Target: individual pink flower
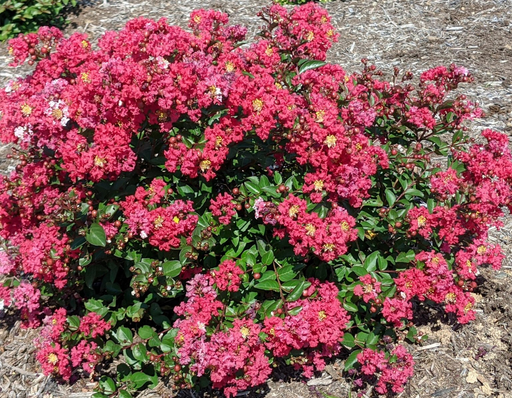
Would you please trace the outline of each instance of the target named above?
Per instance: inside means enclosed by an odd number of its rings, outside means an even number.
[[[385,319],[396,327],[399,327],[403,326],[402,320],[405,319],[407,320],[412,319],[413,315],[411,302],[403,299],[397,298],[392,298],[386,297],[383,306],[382,313]]]
[[[217,195],[216,199],[212,199],[209,209],[210,209],[213,215],[219,217],[219,220],[222,224],[227,225],[231,222],[232,217],[236,214],[235,205],[233,202],[233,197],[226,192]]]
[[[381,283],[376,281],[372,276],[368,274],[369,275],[360,276],[359,279],[362,283],[355,286],[354,289],[354,294],[357,296],[362,296],[364,302],[367,303],[372,300],[376,299],[381,291]]]
[[[239,288],[241,281],[240,276],[244,273],[242,269],[236,265],[235,261],[231,260],[226,260],[220,264],[218,271],[212,271],[212,275],[214,279],[218,289],[225,291],[235,292],[239,290]]]
[[[87,336],[91,336],[93,338],[104,335],[111,327],[110,323],[102,319],[100,315],[94,312],[91,312],[81,318],[80,322],[79,331],[83,333]]]
[[[39,310],[40,303],[39,302],[41,294],[39,290],[33,287],[31,283],[25,282],[21,282],[19,286],[14,289],[13,298],[14,303],[18,309],[26,309],[32,312]]]

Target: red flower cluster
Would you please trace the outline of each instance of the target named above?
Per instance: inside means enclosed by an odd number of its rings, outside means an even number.
[[[318,214],[313,212],[309,213],[306,210],[307,202],[303,199],[291,195],[279,205],[276,220],[283,227],[275,231],[275,235],[281,238],[288,237],[291,245],[293,245],[295,254],[304,256],[310,252],[314,253],[321,259],[325,261],[330,261],[346,253],[348,242],[355,240],[357,236],[356,232],[353,228],[355,225],[355,220],[348,214],[346,210],[340,207],[334,208],[330,214],[325,218],[320,218]]]
[[[148,190],[138,186],[135,195],[128,196],[119,204],[126,215],[126,223],[133,234],[138,236],[143,239],[148,239],[149,243],[161,250],[168,251],[179,246],[181,237],[190,238],[190,234],[196,227],[198,216],[194,214],[194,210],[190,201],[185,202],[181,200],[177,200],[172,202],[168,199],[164,183],[160,180],[154,180]]]
[[[339,352],[345,329],[350,318],[337,297],[338,290],[332,282],[321,283],[317,280],[310,279],[311,285],[309,289],[304,292],[304,296],[312,296],[287,304],[287,310],[291,311],[295,308],[302,308],[297,315],[287,315],[283,317],[273,316],[265,319],[263,331],[267,336],[265,342],[266,347],[271,349],[274,355],[283,357],[289,355],[292,350],[305,350],[311,353],[310,358],[295,364],[296,368],[302,368],[307,377],[311,377],[314,370],[323,370],[325,363],[323,358],[327,358]]]
[[[398,393],[402,392],[408,379],[412,377],[414,362],[411,356],[403,346],[399,345],[392,350],[389,359],[383,352],[365,349],[356,357],[361,366],[361,373],[366,376],[374,376],[378,378],[376,390],[379,394]]]
[[[79,320],[78,332],[82,332],[84,338],[75,345],[70,347],[64,342],[62,337],[63,333],[71,331],[66,315],[66,311],[63,307],[54,312],[52,316],[46,316],[43,322],[43,327],[39,336],[34,342],[38,350],[36,357],[41,364],[43,371],[46,375],[52,374],[65,380],[69,380],[74,369],[82,367],[84,371],[90,374],[94,372],[94,368],[101,358],[97,343],[88,339],[104,335],[110,329],[111,324],[102,319],[98,314],[91,312],[86,315]]]

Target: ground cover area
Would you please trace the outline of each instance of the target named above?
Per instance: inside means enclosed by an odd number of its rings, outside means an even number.
[[[325,3],[341,36],[338,43],[331,49],[329,60],[341,64],[349,73],[360,69],[360,59],[365,57],[390,76],[393,66],[416,73],[437,65],[455,63],[467,67],[475,77],[475,83],[460,88],[466,95],[479,103],[486,113],[486,118],[474,122],[469,126],[476,136],[485,127],[512,134],[512,2],[508,0],[419,0],[412,2],[406,0],[352,1]],[[410,346],[416,365],[416,374],[400,397],[512,397],[512,217],[506,217],[503,229],[493,231],[494,242],[502,245],[507,255],[502,271],[483,270],[475,296],[478,304],[476,321],[462,328],[426,311],[418,315],[419,329],[430,337],[422,346]],[[259,21],[255,14],[269,2],[261,0],[176,0],[172,2],[155,0],[106,0],[94,2],[81,2],[79,9],[69,15],[70,24],[65,33],[87,32],[93,40],[108,30],[120,29],[129,19],[139,16],[154,18],[167,17],[170,23],[185,27],[191,10],[198,8],[212,8],[228,13],[232,21],[247,26],[252,34],[258,31]],[[88,380],[81,380],[72,385],[61,385],[41,373],[41,369],[35,361],[32,341],[39,331],[21,329],[15,319],[5,316],[0,321],[0,397],[89,397],[95,384]],[[262,390],[239,395],[291,398],[296,397],[323,397],[322,393],[337,397],[347,397],[351,386],[350,379],[340,373],[344,363],[340,360],[329,365],[322,376],[305,383],[286,369],[276,371],[274,378]],[[10,70],[6,44],[0,46],[0,84],[27,72],[26,67]],[[162,384],[154,390],[143,392],[142,397],[174,396],[175,392]],[[0,151],[0,161],[4,173],[10,166],[5,156],[9,148],[3,147]],[[179,396],[199,396],[192,392],[181,392]]]

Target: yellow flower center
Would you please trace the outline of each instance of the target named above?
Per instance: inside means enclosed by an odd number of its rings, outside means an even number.
[[[310,31],[306,34],[305,39],[310,42],[315,38],[313,37],[315,37],[313,32],[311,31]]]
[[[83,48],[87,48],[89,45],[89,44],[86,40],[82,40],[81,43],[81,44]]]
[[[250,334],[250,329],[246,326],[242,326],[240,330],[240,332],[244,338],[247,338]]]
[[[48,356],[48,362],[53,365],[54,365],[58,362],[58,358],[56,354],[54,353],[50,353]]]
[[[427,224],[426,223],[427,220],[425,216],[419,216],[417,220],[418,226],[419,227],[423,227]]]
[[[324,186],[324,181],[322,180],[316,180],[313,185],[314,185],[314,190],[318,192],[318,191],[322,191],[322,190]]]
[[[327,243],[323,245],[324,252],[325,251],[329,251],[330,252],[334,250],[336,246],[334,245],[336,244],[331,243]]]
[[[199,166],[202,172],[204,172],[210,168],[211,166],[211,161],[207,159],[201,161]]]
[[[153,223],[156,229],[158,229],[162,227],[163,225],[164,220],[165,220],[162,216],[158,216],[154,221]]]
[[[158,111],[157,112],[157,117],[159,122],[163,122],[167,120],[167,113],[165,111],[161,110],[160,110]]]
[[[465,314],[470,311],[473,307],[473,304],[472,303],[468,303],[464,308],[464,312]]]
[[[217,135],[215,143],[215,147],[218,148],[222,145],[223,139],[222,137],[218,136]]]
[[[225,64],[226,71],[229,72],[233,72],[235,68],[235,66],[231,61],[227,61]]]
[[[89,78],[89,73],[87,72],[82,72],[81,75],[81,80],[86,83],[91,83],[90,76]]]
[[[316,120],[318,123],[322,123],[324,121],[325,111],[321,110],[320,110],[316,112]]]
[[[306,233],[306,235],[310,236],[314,236],[316,230],[315,226],[309,223],[305,225]]]
[[[456,302],[456,294],[452,292],[449,292],[445,297],[445,301],[448,303],[452,303],[452,304]]]
[[[322,321],[327,318],[327,316],[325,312],[326,311],[320,311],[318,314],[318,318],[321,322]]]
[[[334,31],[331,29],[327,31],[327,37],[332,37],[334,35]]]
[[[264,103],[263,102],[261,99],[256,99],[252,101],[253,109],[253,110],[258,113],[262,111]]]
[[[481,255],[485,253],[486,253],[487,249],[484,245],[480,245],[477,249],[477,254]]]
[[[328,135],[323,143],[326,144],[328,148],[331,148],[335,146],[337,142],[337,140],[336,136],[332,135]]]
[[[201,21],[201,17],[200,15],[196,15],[193,20],[194,20],[195,23],[199,24]]]
[[[96,156],[94,160],[94,165],[101,168],[104,167],[107,162],[105,161],[107,160],[98,156]]]
[[[52,111],[52,116],[57,120],[58,120],[62,119],[63,115],[63,111],[57,108]]]
[[[274,51],[273,51],[272,47],[269,46],[265,51],[265,53],[268,57],[269,56],[273,55]]]
[[[173,219],[174,222],[178,224],[180,221],[180,220],[176,215]]]
[[[21,107],[21,111],[24,116],[29,116],[32,112],[33,108],[29,105],[25,103]]]
[[[472,262],[469,260],[467,260],[466,265],[468,268],[472,268]]]
[[[370,284],[365,284],[362,286],[363,292],[363,293],[367,294],[373,292],[373,286]]]
[[[357,151],[358,150],[359,151],[363,149],[363,147],[361,143],[356,143],[355,147]]]
[[[341,224],[341,229],[344,231],[348,231],[350,228],[350,226],[348,222],[347,221],[343,221]]]
[[[293,217],[297,216],[298,213],[300,209],[301,208],[297,205],[292,205],[289,210],[289,216],[293,218]]]
[[[13,47],[9,47],[8,52],[9,55],[13,55],[14,51]]]

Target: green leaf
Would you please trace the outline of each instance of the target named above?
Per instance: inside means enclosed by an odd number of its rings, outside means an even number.
[[[174,261],[167,261],[162,264],[163,272],[165,276],[173,278],[178,276],[181,272],[182,268],[182,266],[181,262],[177,260],[172,260]]]
[[[261,192],[260,187],[259,189],[259,184],[255,183],[251,181],[246,181],[244,184],[245,188],[246,186],[247,191],[253,194],[259,195]]]
[[[147,387],[151,389],[155,387],[158,383],[158,378],[155,374],[151,376],[143,372],[136,372],[129,376],[127,379],[135,384],[135,389],[139,389],[146,385],[150,383]]]
[[[148,360],[147,351],[145,345],[142,343],[140,343],[132,347],[132,353],[134,357],[134,358],[140,362],[144,362]]]
[[[67,319],[69,326],[70,330],[72,330],[73,331],[78,329],[80,325],[80,318],[77,316],[69,316]]]
[[[343,306],[347,311],[352,312],[356,312],[358,311],[358,307],[354,303],[347,301],[344,304],[343,302]]]
[[[120,390],[119,393],[119,398],[132,398],[132,395],[128,392],[125,390]]]
[[[400,252],[395,261],[397,263],[408,263],[414,260],[415,258],[415,252],[414,250],[410,250],[407,252]]]
[[[271,265],[274,259],[274,254],[272,250],[272,247],[264,242],[264,241],[260,239],[260,240],[257,241],[257,245],[259,253],[262,258],[262,263],[265,265]]]
[[[176,331],[171,330],[162,338],[160,348],[163,352],[169,352],[173,350],[175,341],[174,340],[176,332]]]
[[[361,350],[354,350],[345,361],[344,370],[347,371],[350,369],[352,369],[357,362],[357,356],[360,352],[361,354]]]
[[[132,343],[133,341],[133,334],[131,330],[123,326],[120,326],[116,334],[117,339],[121,345],[128,345]]]
[[[274,258],[274,254],[272,250],[269,251],[262,255],[262,264],[267,265],[273,264],[272,263],[273,261],[275,257]]]
[[[386,270],[388,266],[388,261],[383,256],[379,256],[378,259],[378,266],[379,270]]]
[[[393,206],[396,200],[396,196],[392,190],[388,188],[388,189],[385,190],[385,194],[386,198],[387,201],[389,206]]]
[[[279,269],[277,270],[279,278],[280,281],[285,282],[290,280],[294,278],[296,274],[298,273],[294,271],[293,265],[289,265]]]
[[[298,62],[298,74],[301,74],[308,70],[310,70],[318,68],[323,66],[326,65],[326,62],[317,60],[313,60],[303,59]]]
[[[90,312],[94,312],[98,314],[103,317],[109,311],[107,307],[105,306],[101,300],[93,299],[89,299],[88,301],[84,303],[85,308]]]
[[[307,285],[311,283],[305,282],[307,281],[302,280],[287,297],[287,301],[290,302],[298,300],[302,295],[306,287],[310,287]]]
[[[254,287],[261,290],[271,291],[271,290],[279,292],[279,285],[277,281],[273,280],[267,280],[265,281],[264,281],[257,283]]]
[[[355,340],[353,335],[349,333],[344,333],[342,344],[343,345],[348,348],[351,348],[355,346]]]
[[[252,266],[254,266],[256,263],[256,256],[251,252],[247,250],[245,250],[241,257],[242,261],[245,261],[247,265]]]
[[[138,329],[138,334],[142,339],[146,340],[156,335],[156,332],[148,325],[144,325],[144,326]]]
[[[99,385],[105,393],[110,395],[114,393],[116,390],[116,385],[113,379],[109,377],[104,377],[104,376],[99,380]]]
[[[102,226],[98,223],[93,223],[90,228],[85,237],[87,241],[91,244],[95,246],[98,246],[105,247],[106,243],[106,235],[104,230]]]
[[[108,340],[102,350],[104,352],[112,353],[112,357],[117,357],[117,356],[121,350],[121,346],[113,342],[115,341],[111,340]]]
[[[363,266],[366,270],[367,272],[371,272],[375,270],[376,269],[377,259],[379,258],[380,252],[376,251],[372,253],[365,259]]]

